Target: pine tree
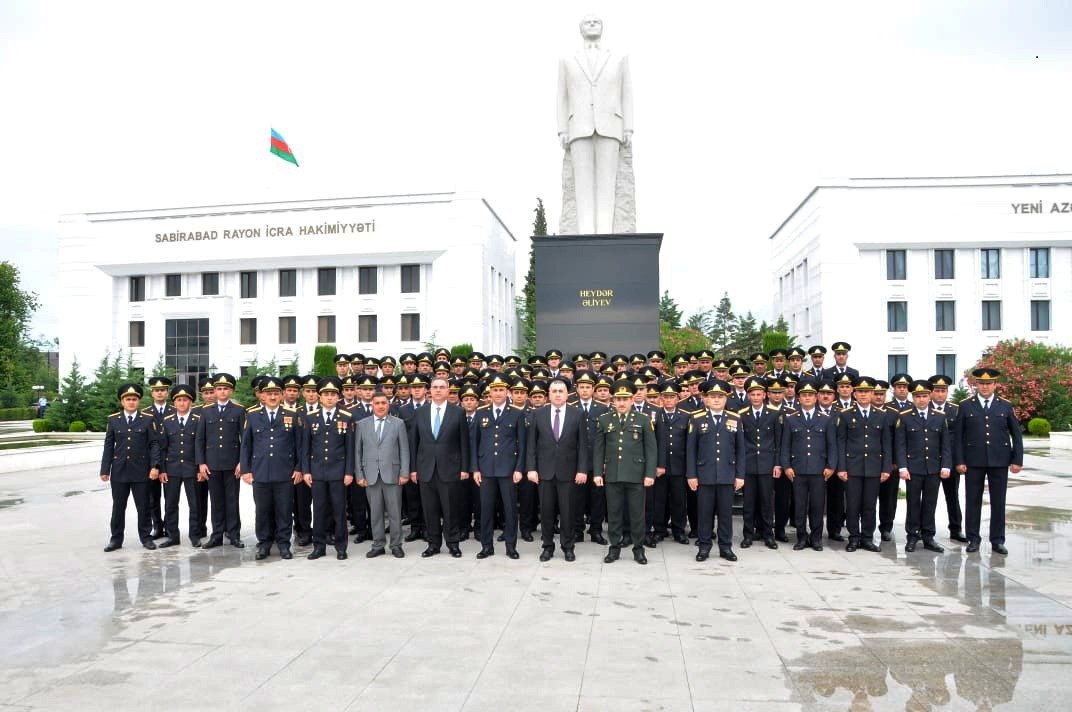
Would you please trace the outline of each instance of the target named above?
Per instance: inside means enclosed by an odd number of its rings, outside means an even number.
[[[76,357],[72,363],[72,367],[63,380],[61,385],[58,399],[47,412],[47,419],[52,430],[66,432],[71,422],[76,421],[86,422],[88,411],[85,376],[81,373]]]
[[[522,296],[517,298],[516,305],[521,334],[520,345],[520,350],[524,356],[530,356],[536,352],[536,313],[535,262],[534,245],[530,244],[529,265]],[[533,225],[532,236],[547,236],[547,227],[545,211],[541,198],[537,198],[537,203]]]
[[[660,321],[675,329],[681,327],[682,312],[675,300],[670,296],[668,290],[665,289],[659,303],[659,317]]]
[[[735,328],[735,335],[731,350],[735,354],[746,358],[762,349],[762,335],[756,324],[756,320],[753,314],[749,311],[745,316],[738,319]]]
[[[705,335],[709,333],[711,326],[711,314],[710,310],[700,310],[689,316],[686,321],[685,328],[697,331]]]
[[[736,338],[737,322],[728,293],[725,291],[714,313],[708,333],[715,350],[726,356],[726,350],[733,345]]]
[[[125,382],[140,382],[144,380],[142,374],[135,376],[131,359],[129,355],[124,359],[122,351],[113,356],[105,353],[94,372],[93,380],[85,390],[87,407],[84,420],[91,431],[104,431],[107,426],[107,416],[119,409],[117,394],[119,386]]]

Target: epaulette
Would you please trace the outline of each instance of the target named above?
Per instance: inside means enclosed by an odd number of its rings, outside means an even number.
[[[153,410],[151,406],[146,406],[140,410],[140,412],[147,415],[151,415]]]
[[[897,412],[902,415],[906,415],[910,414],[914,411],[914,407],[913,409],[907,409],[900,411]]]
[[[305,414],[315,414],[320,413],[321,410],[319,406],[312,411],[304,411]]]
[[[765,409],[774,412],[783,412],[783,409],[779,408],[776,408],[768,404],[765,404]]]
[[[246,412],[253,412],[261,409],[263,407],[259,405],[255,405],[257,406],[251,406],[247,408],[246,407]]]
[[[736,418],[740,417],[739,413],[733,411],[729,411],[726,413],[727,417],[732,416]]]
[[[747,411],[751,410],[751,406],[750,406],[739,409],[739,410],[735,412],[739,415],[743,415],[747,413]]]
[[[164,418],[165,422],[167,420],[175,419],[178,415],[176,413],[172,413],[170,414],[165,416]]]
[[[351,411],[340,408],[337,409],[340,414],[344,414],[352,417],[352,413]],[[320,412],[318,409],[317,411],[313,411],[319,413]]]
[[[843,413],[852,411],[854,408],[850,406],[850,407],[841,408],[839,412]]]
[[[706,417],[706,413],[705,413],[701,411],[696,412],[691,415],[695,419],[703,419]]]
[[[284,405],[280,405],[280,407],[283,411],[287,412],[296,413],[297,409],[296,408]]]
[[[247,407],[238,401],[233,399],[229,401],[229,403],[233,403],[238,406],[243,408]]]
[[[192,419],[199,420],[201,416],[201,415],[197,413],[193,413],[191,410],[190,416]]]
[[[479,411],[492,409],[490,404],[483,404],[485,405],[481,405],[475,410]]]
[[[957,405],[963,404],[968,402],[975,398],[976,397],[970,395],[958,401]]]
[[[116,412],[108,415],[109,418],[116,417],[120,415],[121,411],[120,412]]]
[[[519,406],[511,404],[510,405],[509,407],[522,412],[527,412],[526,408]]]

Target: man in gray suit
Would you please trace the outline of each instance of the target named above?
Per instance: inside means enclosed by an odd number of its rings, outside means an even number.
[[[401,486],[409,481],[410,461],[409,446],[405,423],[399,418],[389,414],[390,403],[386,395],[378,389],[372,399],[373,416],[358,421],[355,442],[358,485],[366,490],[371,515],[372,547],[366,556],[372,558],[385,554],[385,536],[384,523],[385,511],[390,523],[391,551],[394,557],[402,559]]]

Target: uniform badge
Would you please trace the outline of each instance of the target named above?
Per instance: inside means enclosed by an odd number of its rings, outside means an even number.
[[[700,430],[702,433],[706,433],[708,431],[709,427],[709,423],[705,421],[704,421],[700,423]]]
[[[609,423],[607,427],[607,432],[613,432],[615,428],[614,424],[613,423]]]
[[[737,420],[728,419],[726,422],[726,429],[730,432],[735,432],[737,429]]]
[[[288,430],[291,428],[293,420],[293,416],[284,415],[283,420],[284,428]]]
[[[337,432],[340,434],[344,434],[347,429],[347,421],[343,420],[337,420],[336,422]]]
[[[317,433],[319,429],[320,425],[320,423],[319,419],[313,423],[312,426],[312,432]]]
[[[488,427],[489,422],[489,418],[485,417],[482,417],[481,423],[481,427],[484,428]]]
[[[640,438],[640,434],[638,431],[634,430],[632,433],[632,439],[637,442]]]

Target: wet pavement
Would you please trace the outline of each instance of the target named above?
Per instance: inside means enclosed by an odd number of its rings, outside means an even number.
[[[464,559],[421,559],[416,544],[406,545],[406,559],[364,559],[367,544],[350,546],[351,559],[306,561],[301,547],[293,561],[253,561],[252,494],[242,487],[245,550],[179,547],[149,552],[130,540],[134,506],[130,505],[126,548],[104,555],[110,497],[90,465],[0,477],[0,709],[124,710],[153,705],[169,709],[470,710],[869,710],[1063,709],[1072,689],[1072,452],[1028,455],[1026,468],[1009,492],[1007,556],[967,553],[940,535],[946,553],[903,552],[904,500],[900,504],[896,549],[885,543],[883,553],[847,552],[831,541],[823,552],[737,548],[739,563],[693,561],[694,548],[666,542],[648,553],[649,566],[639,567],[626,556],[613,565],[602,564],[603,546],[580,544],[576,563],[538,563],[538,544],[521,542],[519,562],[499,555],[476,562],[477,543],[463,542]],[[944,505],[939,505],[939,532],[945,533]]]

